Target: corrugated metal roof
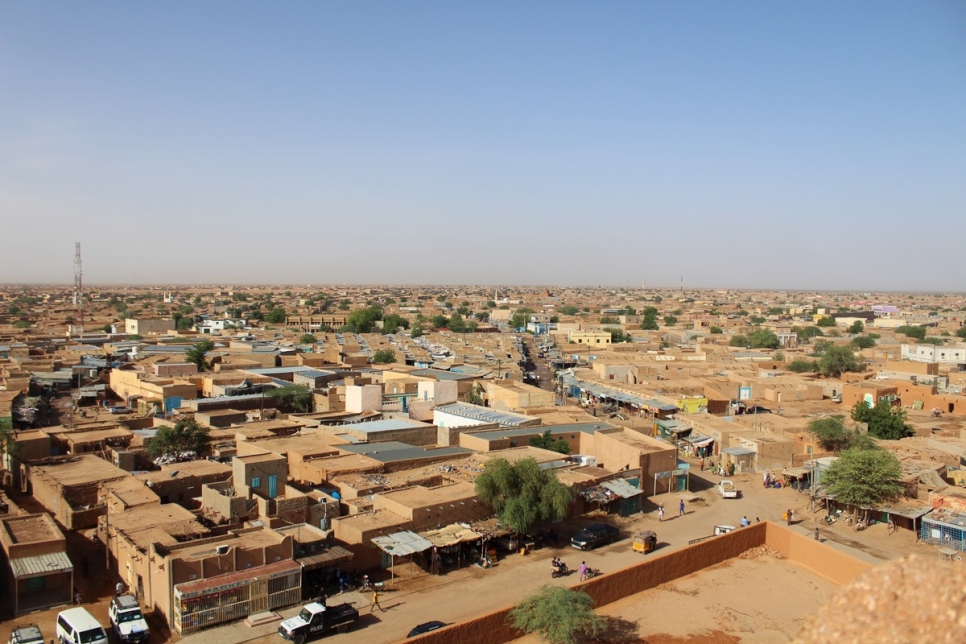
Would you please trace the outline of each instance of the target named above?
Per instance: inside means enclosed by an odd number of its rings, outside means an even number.
[[[636,488],[623,479],[613,479],[601,483],[601,486],[623,498],[631,498],[641,494],[642,490]]]
[[[413,532],[409,531],[403,531],[386,536],[372,537],[371,542],[383,551],[394,556],[405,556],[424,551],[434,546],[433,543]]]
[[[58,552],[28,557],[17,558],[10,561],[10,566],[15,578],[20,579],[48,575],[52,573],[73,571],[73,565],[65,552]]]

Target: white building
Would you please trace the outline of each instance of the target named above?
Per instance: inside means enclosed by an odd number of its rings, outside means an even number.
[[[966,371],[966,344],[948,345],[910,344],[901,344],[901,358],[919,362],[934,362],[946,365],[956,366],[959,371]]]

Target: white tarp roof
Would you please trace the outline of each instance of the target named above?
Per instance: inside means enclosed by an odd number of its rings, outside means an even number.
[[[623,479],[613,479],[601,483],[601,486],[609,490],[622,498],[629,498],[641,494],[642,490],[636,488]]]

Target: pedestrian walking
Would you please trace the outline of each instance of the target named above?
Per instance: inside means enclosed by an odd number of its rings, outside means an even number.
[[[373,591],[372,598],[372,602],[370,608],[370,614],[377,606],[381,610],[379,611],[384,612],[383,607],[379,603],[379,598],[378,591]]]
[[[658,509],[659,521],[663,522],[664,514],[664,508],[663,504],[660,504]]]
[[[586,562],[582,561],[579,568],[579,577],[580,581],[585,580],[587,573],[587,569]]]
[[[704,471],[705,463],[705,461],[703,457],[700,460],[700,471]]]
[[[769,479],[769,473],[764,471],[763,476],[763,487],[766,488],[768,487]]]
[[[817,526],[814,530],[814,537],[816,541],[820,541],[820,536],[819,529]]]
[[[793,517],[793,513],[791,509],[788,509],[786,514],[787,524],[789,526],[793,525],[792,524]]]
[[[683,499],[679,501],[679,517],[684,516],[686,512],[685,511],[685,503]]]

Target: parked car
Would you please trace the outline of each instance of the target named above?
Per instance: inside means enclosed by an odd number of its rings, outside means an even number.
[[[44,638],[38,625],[33,623],[14,627],[9,640],[9,644],[45,644]]]
[[[584,528],[571,539],[571,545],[576,548],[582,550],[591,550],[600,546],[613,543],[619,539],[619,529],[613,526],[601,523],[597,523]]]
[[[143,616],[138,600],[131,593],[114,597],[110,602],[108,615],[113,629],[122,643],[127,644],[140,644],[147,641],[149,636],[149,628]]]
[[[289,619],[282,621],[277,632],[282,639],[292,641],[296,644],[303,644],[307,641],[319,637],[332,630],[343,632],[347,631],[359,618],[359,612],[352,604],[346,603],[334,606],[326,606],[318,602],[313,602],[304,606],[298,615]]]
[[[718,493],[724,498],[738,498],[738,492],[731,480],[721,480],[718,485]]]
[[[58,613],[56,625],[56,634],[58,641],[62,644],[108,644],[107,633],[99,623],[85,608],[75,607]]]
[[[408,633],[407,637],[410,638],[442,628],[447,625],[440,621],[430,621],[416,626]]]

